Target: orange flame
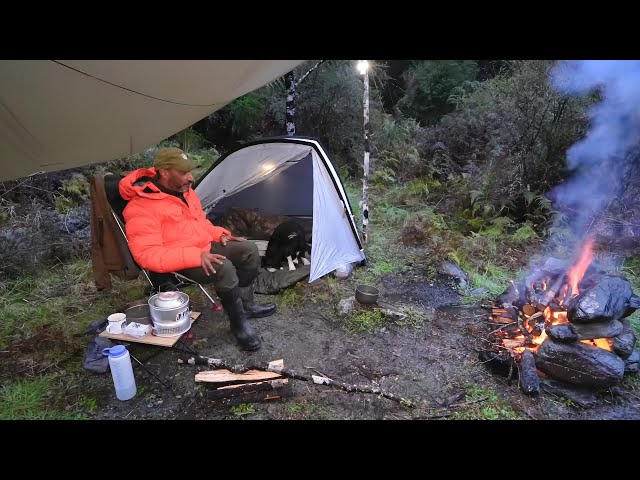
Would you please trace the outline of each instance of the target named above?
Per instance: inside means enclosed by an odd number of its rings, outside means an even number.
[[[588,238],[584,244],[577,260],[567,273],[568,283],[561,286],[558,292],[553,292],[559,294],[558,302],[562,306],[569,296],[575,296],[579,295],[579,284],[593,259],[593,246],[594,242],[592,238]],[[566,310],[554,310],[548,305],[543,312],[547,324],[555,325],[569,323]],[[544,330],[539,334],[530,339],[533,345],[523,346],[508,346],[507,340],[503,340],[503,345],[516,353],[521,354],[526,348],[535,352],[548,336]],[[612,350],[611,343],[608,339],[603,338],[582,342],[610,351]],[[538,285],[538,288],[542,287],[542,291],[547,291],[548,285],[547,279],[543,278]],[[524,342],[525,338],[523,334],[518,336],[512,337],[511,341],[518,342]],[[533,329],[525,327],[530,334]],[[531,287],[533,289],[537,288],[535,282]]]
[[[596,338],[598,339],[588,340],[583,340],[582,343],[584,343],[588,345],[592,345],[609,351],[612,351],[611,343],[610,343],[609,339],[605,338]]]
[[[572,295],[575,296],[579,294],[578,286],[593,258],[593,241],[590,237],[585,243],[581,252],[579,259],[569,271],[568,273],[570,290]]]

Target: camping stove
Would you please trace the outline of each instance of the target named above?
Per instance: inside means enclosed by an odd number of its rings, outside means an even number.
[[[152,334],[161,337],[169,337],[181,335],[189,330],[191,325],[190,317],[191,311],[189,297],[186,293],[180,292],[164,292],[151,296],[148,301],[152,324]]]

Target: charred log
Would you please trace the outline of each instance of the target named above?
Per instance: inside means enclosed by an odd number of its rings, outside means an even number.
[[[534,325],[531,333],[536,337],[540,336],[545,329],[547,325],[547,324],[544,317],[539,317],[535,323]]]
[[[505,325],[502,329],[506,338],[514,338],[521,335],[522,333],[519,327],[518,326],[517,322],[513,322],[512,324]]]
[[[553,340],[560,342],[566,342],[564,343],[574,342],[578,340],[578,336],[575,332],[572,324],[557,324],[546,328],[545,331],[549,337]]]
[[[565,273],[557,278],[550,288],[546,290],[540,299],[538,303],[547,308],[555,299],[556,295],[558,295],[563,286],[567,283],[567,278]],[[543,308],[537,307],[542,310]]]
[[[568,316],[572,322],[581,323],[590,323],[613,320],[618,320],[624,317],[632,302],[633,291],[631,285],[627,280],[620,277],[612,276],[603,276],[601,280],[593,287],[584,291],[569,302]]]
[[[524,325],[524,321],[520,316],[517,321],[517,323],[518,327],[525,338],[525,346],[533,347],[535,344],[533,341],[532,335],[527,330]]]
[[[527,318],[527,324],[529,328],[534,329],[540,320],[542,320],[543,325],[545,320],[544,313],[540,311],[539,311]]]
[[[574,323],[572,326],[579,340],[590,340],[600,338],[612,338],[620,335],[623,331],[623,324],[617,320],[613,320],[608,322],[602,322],[587,324],[580,324]]]
[[[513,359],[509,354],[500,354],[490,351],[481,351],[479,354],[480,361],[493,373],[505,377],[509,376],[511,369],[512,371]]]
[[[540,380],[538,376],[533,353],[529,350],[525,348],[520,361],[518,364],[519,378],[519,384],[522,391],[529,396],[538,396],[540,393]]]
[[[524,284],[517,284],[513,283],[497,298],[498,305],[502,306],[506,304],[507,305],[514,305],[520,309],[526,302],[525,295],[526,288]]]
[[[511,305],[506,305],[505,308],[506,312],[513,321],[517,321],[520,317],[520,312],[515,306]]]
[[[263,395],[261,399],[266,399],[285,396],[289,396],[291,392],[291,384],[285,379],[275,379],[275,380],[239,385],[232,388],[224,387],[213,390],[207,390],[207,398],[214,399],[236,397],[240,396],[245,398],[245,402],[248,395],[252,395],[261,392],[271,392],[271,395]]]
[[[548,338],[541,344],[536,353],[536,365],[540,370],[557,379],[568,383],[605,389],[620,383],[623,377],[625,362],[615,354],[601,348],[577,342],[571,344],[556,342]]]

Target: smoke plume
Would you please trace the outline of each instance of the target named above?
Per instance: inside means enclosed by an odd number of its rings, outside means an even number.
[[[631,150],[638,146],[640,138],[640,60],[580,60],[559,62],[551,72],[551,84],[562,95],[598,95],[598,100],[589,110],[590,125],[585,137],[570,148],[567,153],[567,163],[572,172],[572,176],[556,188],[551,195],[558,208],[570,215],[575,232],[579,235],[585,235],[593,221],[605,211],[618,194],[631,164],[634,159]]]

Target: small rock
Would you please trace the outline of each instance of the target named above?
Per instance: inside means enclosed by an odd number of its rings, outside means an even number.
[[[481,296],[485,295],[489,291],[485,288],[473,288],[469,293],[474,296]]]
[[[346,316],[354,310],[356,301],[354,296],[341,300],[338,305],[338,312],[340,316]]]

